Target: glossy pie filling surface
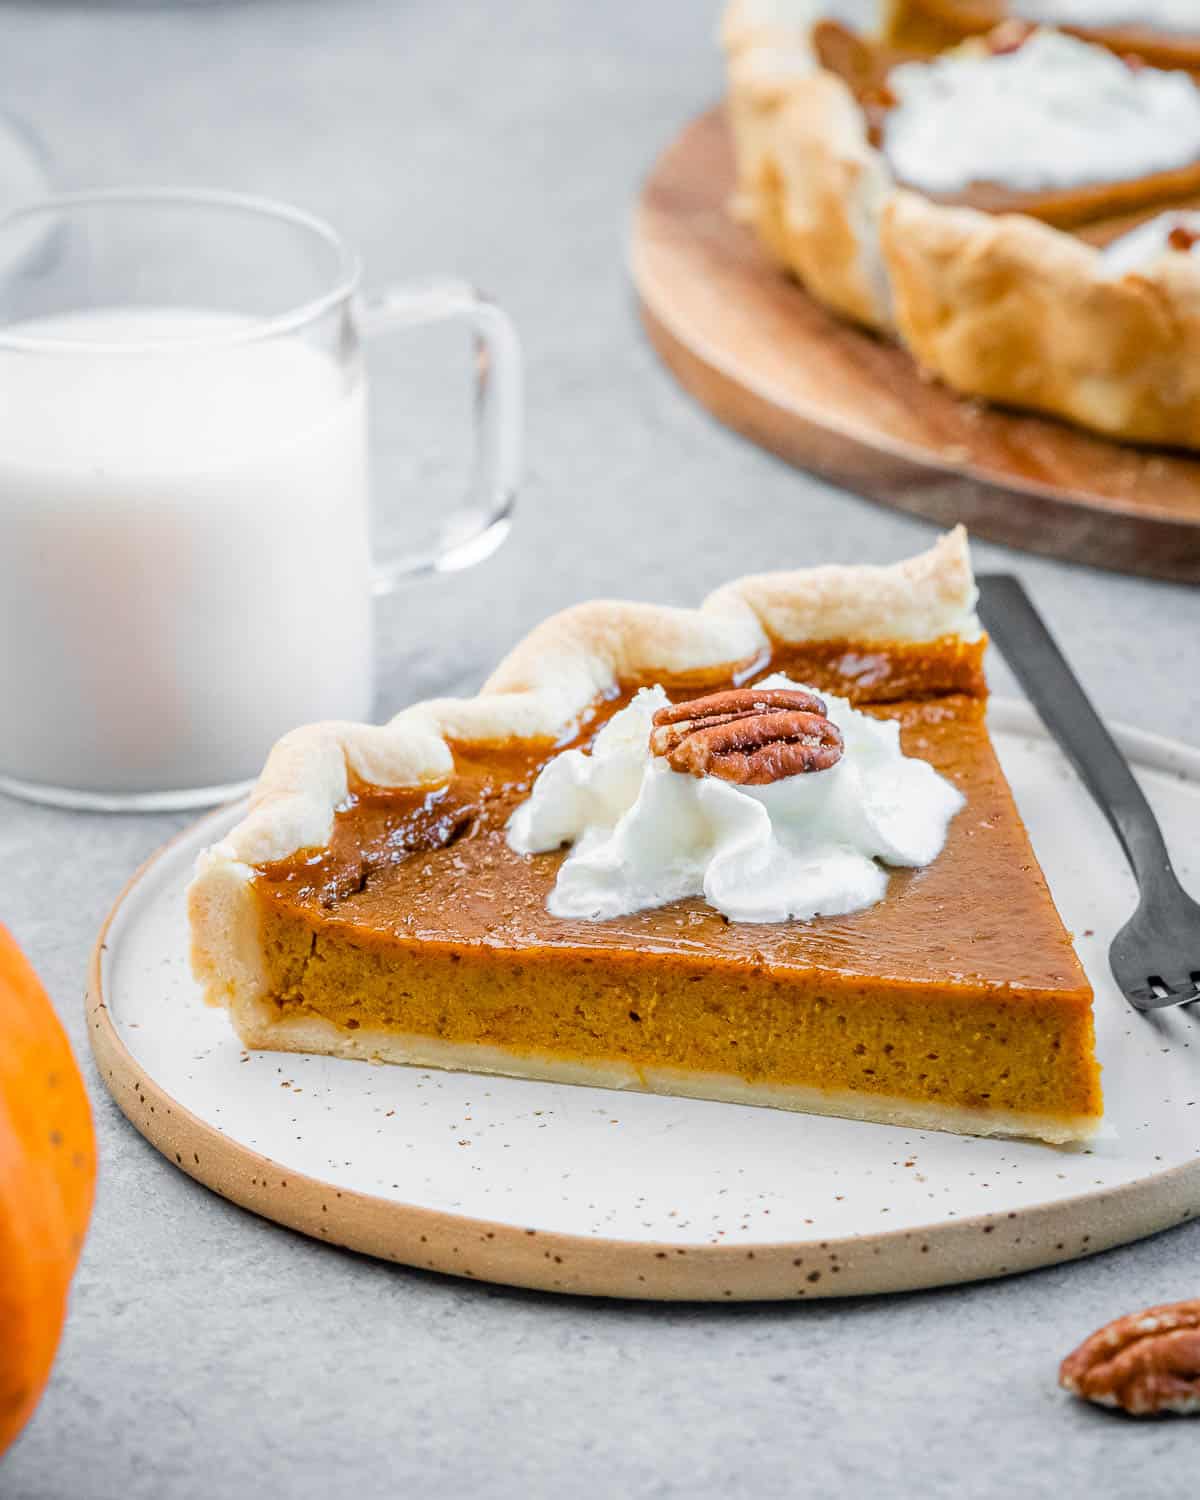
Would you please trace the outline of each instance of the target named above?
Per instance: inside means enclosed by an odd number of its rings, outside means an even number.
[[[597,705],[569,741],[455,746],[455,771],[446,785],[426,790],[357,787],[337,816],[329,845],[259,869],[254,877],[270,998],[282,1017],[313,1015],[351,1034],[384,1032],[504,1050],[522,1057],[620,1063],[634,1069],[667,1068],[775,1085],[927,1101],[946,1108],[1074,1118],[1100,1115],[1089,988],[1042,877],[986,733],[981,644],[948,640],[930,647],[829,644],[777,650],[768,660],[663,687],[677,700],[779,671],[901,723],[903,747],[955,782],[968,797],[939,859],[923,870],[894,870],[884,901],[850,916],[773,924],[732,923],[698,899],[601,922],[558,919],[544,907],[563,854],[519,856],[506,844],[505,825],[544,762],[568,744],[583,745],[640,684],[631,682]]]

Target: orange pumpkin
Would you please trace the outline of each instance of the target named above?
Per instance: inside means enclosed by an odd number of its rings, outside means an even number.
[[[96,1171],[95,1142],[88,1100],[67,1037],[41,984],[8,931],[0,923],[0,1454],[7,1448],[32,1414],[50,1373],[65,1317],[68,1291],[91,1212]]]

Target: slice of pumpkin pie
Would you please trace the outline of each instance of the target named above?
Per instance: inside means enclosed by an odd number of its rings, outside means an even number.
[[[211,1002],[226,1006],[245,1045],[709,1098],[966,1132],[1070,1140],[1089,1135],[1102,1114],[1089,988],[1049,893],[987,735],[982,636],[965,539],[960,529],[927,553],[892,567],[824,567],[746,578],[717,590],[697,611],[609,601],[580,605],[544,622],[505,659],[476,698],[419,703],[385,725],[319,724],[290,733],[272,752],[245,819],[202,857],[190,894],[194,968]]]

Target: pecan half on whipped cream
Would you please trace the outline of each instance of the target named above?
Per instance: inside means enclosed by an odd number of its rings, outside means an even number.
[[[1200,1414],[1200,1298],[1154,1307],[1118,1319],[1094,1333],[1061,1363],[1059,1384],[1081,1398],[1139,1416],[1165,1413]]]
[[[654,754],[664,757],[671,769],[698,777],[709,775],[740,785],[766,785],[797,774],[828,770],[843,756],[842,734],[826,715],[826,704],[814,694],[797,690],[746,688],[720,692],[658,710],[653,717],[649,746]]]

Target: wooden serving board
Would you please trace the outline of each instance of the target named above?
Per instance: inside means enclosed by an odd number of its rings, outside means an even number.
[[[988,712],[994,741],[1053,892],[1096,990],[1097,1045],[1104,1070],[1107,1130],[1083,1151],[1024,1141],[988,1140],[735,1105],[272,1052],[244,1052],[222,1011],[206,1008],[190,972],[184,892],[198,852],[244,815],[245,804],[222,810],[186,832],[133,878],[99,936],[90,977],[89,1035],[100,1074],[122,1111],[173,1165],[241,1206],[319,1239],[425,1269],[560,1292],[661,1299],[790,1299],[907,1290],[1015,1272],[1086,1256],[1200,1215],[1200,1051],[1194,1014],[1176,1011],[1134,1015],[1115,988],[1106,964],[1108,938],[1133,907],[1137,893],[1106,823],[1026,705],[994,699]],[[1200,867],[1200,752],[1136,731],[1116,731],[1177,851],[1181,876],[1195,884]]]
[[[1200,460],[1175,451],[1138,448],[1095,437],[1052,419],[1009,412],[960,397],[922,378],[908,353],[831,315],[767,259],[750,232],[733,221],[727,209],[734,182],[732,146],[723,114],[718,108],[695,120],[656,162],[643,188],[634,217],[631,264],[644,322],[654,346],[683,385],[722,422],[781,456],[864,495],[946,525],[961,521],[982,536],[1068,560],[1179,581],[1200,582]]]

